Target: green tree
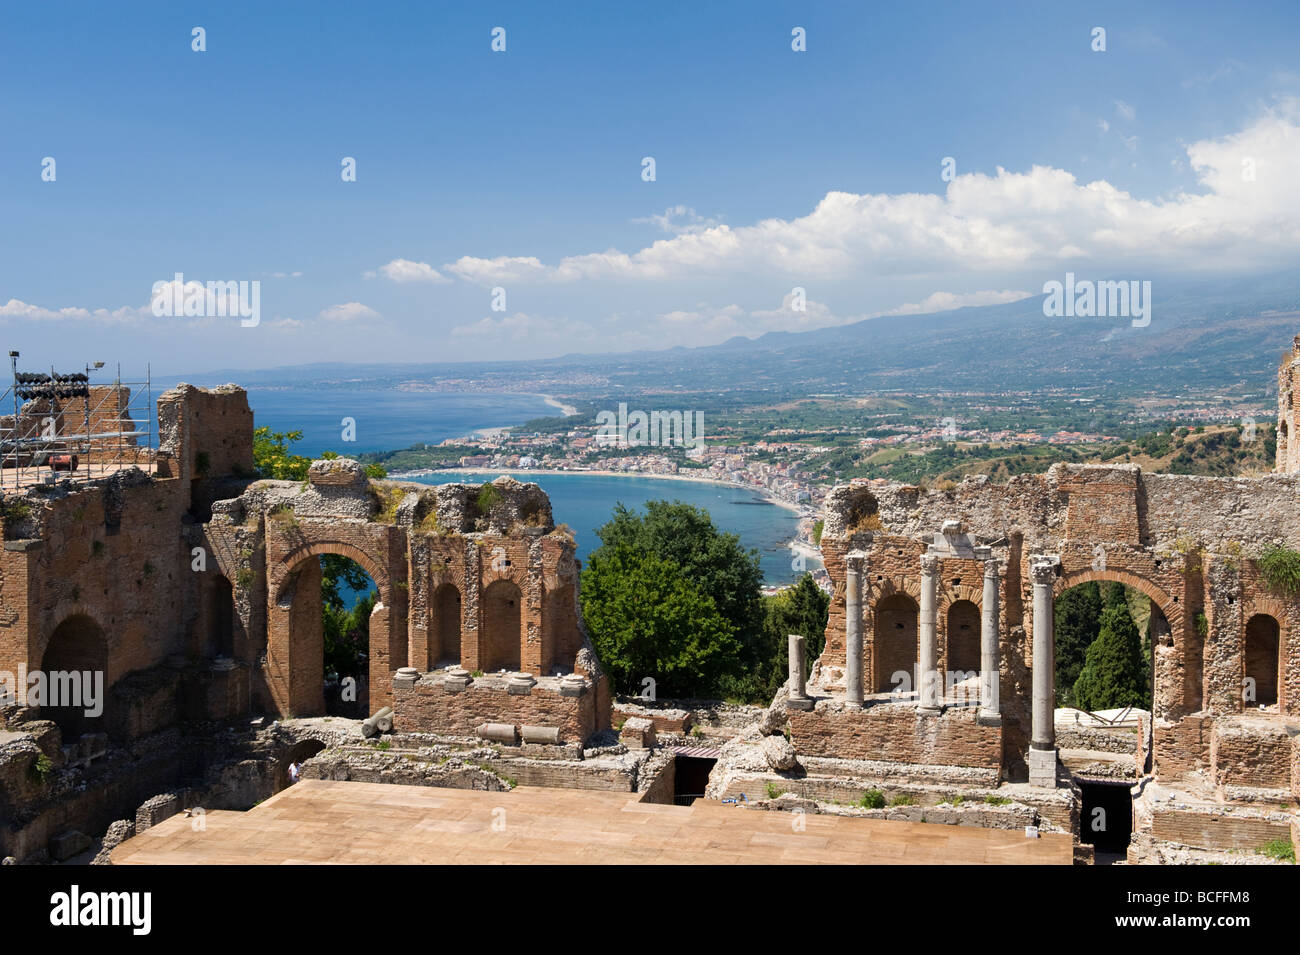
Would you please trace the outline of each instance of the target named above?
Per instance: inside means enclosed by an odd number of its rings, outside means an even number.
[[[618,504],[611,519],[596,532],[603,545],[593,552],[593,556],[605,548],[629,547],[635,550],[656,555],[676,565],[688,579],[713,601],[718,613],[729,622],[743,646],[747,665],[757,663],[757,646],[763,625],[764,611],[761,599],[762,578],[757,550],[741,548],[738,536],[718,531],[708,512],[679,501],[648,501],[643,515]]]
[[[312,459],[293,452],[292,446],[302,440],[302,431],[271,432],[268,426],[255,428],[253,444],[254,464],[259,475],[264,478],[301,481],[306,479]],[[365,466],[366,475],[373,479],[384,479],[387,475],[386,469],[377,462]],[[318,457],[328,460],[340,457],[337,452],[325,451]]]
[[[591,553],[581,580],[583,615],[596,650],[617,692],[640,693],[644,677],[653,678],[659,697],[712,697],[718,695],[721,678],[738,670],[740,645],[733,627],[700,582],[671,559],[628,543],[606,544]]]
[[[804,574],[795,585],[763,600],[765,612],[761,665],[739,676],[724,679],[724,695],[746,702],[767,703],[788,678],[788,638],[791,633],[805,636],[805,674],[824,647],[830,597],[817,586],[811,574]]]
[[[1126,604],[1109,606],[1102,612],[1100,634],[1088,649],[1084,666],[1073,688],[1073,706],[1092,711],[1129,706],[1146,707],[1150,704],[1146,688],[1146,669],[1142,654],[1140,637]]]
[[[1099,634],[1103,601],[1097,582],[1088,582],[1069,589],[1056,600],[1054,605],[1056,676],[1056,684],[1060,690],[1060,704],[1065,706],[1074,705],[1072,700],[1073,688],[1084,665],[1086,653]]]
[[[272,432],[265,426],[255,429],[253,444],[254,463],[259,475],[265,478],[288,480],[305,480],[312,459],[293,453],[291,446],[302,439],[302,431]]]
[[[340,678],[351,676],[357,678],[362,677],[368,652],[369,628],[369,619],[378,595],[372,590],[360,598],[353,607],[322,605],[322,617],[324,636],[324,663],[326,673],[337,673]]]

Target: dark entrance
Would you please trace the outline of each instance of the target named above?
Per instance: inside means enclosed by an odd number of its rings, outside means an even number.
[[[703,797],[708,782],[708,778],[716,763],[716,758],[684,756],[679,754],[674,757],[674,797],[673,801],[675,805],[689,805],[699,798]]]
[[[1094,845],[1098,864],[1107,864],[1125,856],[1130,842],[1132,831],[1132,799],[1129,783],[1080,782],[1082,805],[1080,819],[1080,843]]]

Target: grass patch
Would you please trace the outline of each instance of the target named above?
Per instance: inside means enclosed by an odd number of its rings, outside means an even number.
[[[915,804],[915,798],[909,794],[903,793],[895,796],[889,801],[889,805],[893,807],[910,806]]]
[[[989,795],[984,797],[984,803],[991,805],[1006,805],[1012,802],[1011,798],[994,795]]]
[[[1258,849],[1259,853],[1271,859],[1296,864],[1295,847],[1289,839],[1279,838],[1268,843]]]
[[[865,791],[857,804],[860,807],[866,809],[880,809],[885,807],[886,801],[883,793],[878,789],[873,789]]]
[[[780,789],[772,782],[765,783],[765,792],[768,799],[772,800],[776,799],[786,791]]]
[[[1271,588],[1289,595],[1293,595],[1300,591],[1300,552],[1281,546],[1270,546],[1264,550],[1257,562],[1261,573]]]

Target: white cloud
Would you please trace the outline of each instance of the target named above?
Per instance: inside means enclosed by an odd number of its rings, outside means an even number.
[[[564,257],[552,266],[534,257],[462,258],[444,269],[464,279],[489,285],[513,281],[569,282],[596,279],[651,280],[781,274],[797,279],[932,276],[1051,268],[1082,259],[1095,268],[1229,269],[1287,264],[1300,252],[1300,190],[1295,188],[1292,171],[1300,165],[1300,108],[1286,100],[1237,134],[1188,144],[1186,154],[1202,191],[1141,200],[1103,180],[1081,182],[1067,170],[1037,165],[1024,172],[969,173],[956,177],[944,195],[828,193],[807,216],[789,220],[775,218],[736,228],[721,224],[661,239],[632,254],[613,250]],[[1257,174],[1254,182],[1242,182],[1242,157],[1255,158]],[[1135,150],[1137,137],[1127,137],[1124,145]]]
[[[1104,133],[1109,132],[1110,126],[1107,120],[1103,118],[1099,118],[1097,125],[1100,130]]]
[[[653,214],[648,217],[633,219],[632,222],[638,224],[652,224],[658,227],[661,231],[672,234],[695,233],[719,224],[719,219],[700,217],[694,208],[679,204],[668,208],[661,216]]]
[[[584,322],[563,318],[549,318],[520,312],[499,318],[485,317],[475,322],[455,326],[451,331],[451,337],[459,339],[469,339],[482,343],[500,343],[524,341],[553,343],[578,339],[590,341],[595,332],[592,326]]]
[[[1122,100],[1115,100],[1116,112],[1125,120],[1131,122],[1135,119],[1136,112],[1133,106]]]
[[[969,293],[934,292],[918,303],[908,303],[892,309],[874,313],[870,317],[876,317],[936,313],[966,307],[976,307],[1010,303],[1030,297],[1036,293],[1014,290],[983,290]]]
[[[409,283],[418,282],[440,284],[452,281],[444,276],[429,264],[400,258],[393,260],[379,268],[365,273],[365,278],[374,278],[380,275],[396,283]]]
[[[382,316],[376,311],[361,303],[353,301],[332,306],[321,311],[318,318],[325,321],[339,323],[360,323],[380,320]]]
[[[490,259],[463,256],[455,262],[444,266],[446,270],[468,281],[484,285],[500,285],[508,282],[537,280],[547,277],[548,269],[535,257],[510,257],[502,256]]]

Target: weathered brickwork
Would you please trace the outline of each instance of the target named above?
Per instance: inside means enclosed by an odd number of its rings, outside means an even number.
[[[979,725],[974,708],[954,711],[940,718],[920,716],[915,707],[907,704],[876,704],[859,711],[850,711],[829,702],[823,702],[811,711],[790,710],[788,714],[791,738],[798,753],[807,755],[920,764],[935,764],[997,769],[1002,763],[1001,727]]]
[[[1300,450],[1279,444],[1279,474],[1258,478],[1209,478],[1145,473],[1134,465],[1055,465],[1046,474],[1019,476],[1001,486],[977,476],[948,491],[869,481],[835,489],[827,499],[821,548],[833,589],[825,647],[807,691],[817,704],[844,699],[849,688],[847,560],[861,561],[859,617],[853,624],[861,639],[861,681],[870,713],[872,696],[900,690],[899,705],[922,706],[918,668],[923,655],[923,562],[933,566],[933,661],[942,683],[930,721],[956,719],[955,703],[970,703],[984,695],[980,679],[970,679],[985,598],[984,571],[995,562],[997,679],[1003,771],[1012,780],[1024,772],[1031,733],[1034,663],[1034,562],[1049,560],[1051,600],[1080,583],[1116,581],[1145,593],[1152,603],[1153,732],[1149,754],[1145,738],[1136,749],[1140,765],[1150,756],[1157,775],[1177,780],[1212,771],[1214,722],[1245,714],[1274,722],[1276,730],[1300,716],[1300,600],[1269,585],[1255,563],[1267,544],[1300,542]],[[1225,732],[1221,756],[1223,784],[1270,788],[1290,774],[1290,750],[1252,736],[1249,744]],[[848,735],[854,752],[909,751],[892,726],[874,728],[850,708],[847,718],[861,724]],[[828,752],[805,732],[795,744],[801,753]],[[981,765],[982,751],[948,756],[954,765]],[[981,745],[941,730],[956,748]],[[1054,706],[1054,675],[1047,683],[1047,712]],[[859,741],[861,732],[877,732],[878,738]],[[811,718],[792,711],[792,722]]]
[[[393,705],[398,717],[394,724],[409,732],[421,732],[477,738],[480,727],[487,723],[512,724],[523,741],[523,727],[553,728],[558,730],[557,743],[584,743],[597,728],[596,698],[592,684],[588,680],[575,695],[565,695],[558,679],[541,679],[526,693],[510,693],[507,679],[488,676],[470,679],[464,688],[449,689],[444,678],[439,673],[428,673],[409,686],[398,686],[394,691]]]
[[[109,699],[93,727],[60,718],[68,734],[102,728],[124,742],[188,719],[224,719],[260,711],[298,717],[324,713],[324,656],[319,557],[330,553],[354,559],[369,575],[379,595],[370,619],[367,686],[372,710],[392,702],[393,673],[412,664],[420,673],[451,662],[473,671],[528,672],[548,679],[577,674],[587,687],[577,701],[556,698],[553,716],[572,734],[609,728],[610,691],[579,620],[573,539],[554,527],[548,499],[539,488],[504,478],[489,486],[429,486],[370,481],[355,461],[316,461],[305,483],[253,479],[252,417],[244,391],[232,385],[206,390],[183,385],[159,396],[159,446],[154,474],[130,468],[96,481],[71,480],[9,496],[0,564],[0,670],[74,669],[102,671]],[[457,717],[450,702],[437,720],[427,707],[417,719],[424,731],[458,732],[497,700],[504,719],[538,705],[548,692],[538,687],[534,699],[478,691],[462,696],[473,716]]]

